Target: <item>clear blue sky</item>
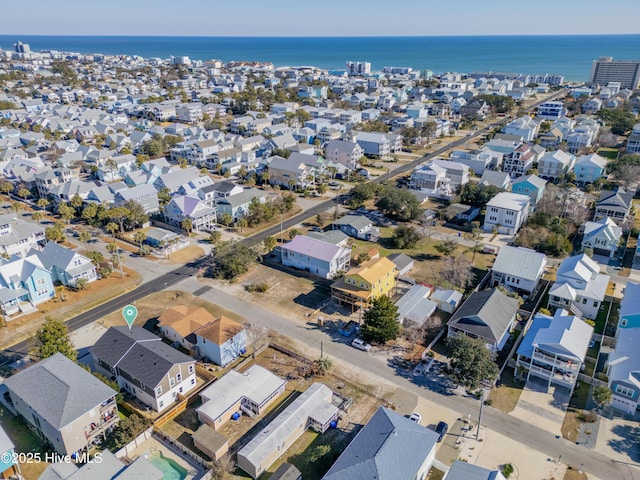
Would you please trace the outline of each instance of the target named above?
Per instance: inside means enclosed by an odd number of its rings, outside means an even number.
[[[640,33],[640,0],[541,0],[530,2],[519,0],[491,0],[484,2],[476,0],[338,0],[307,1],[303,0],[111,0],[106,1],[84,0],[33,0],[23,2],[3,1],[1,34],[50,35],[264,36],[357,36],[571,34]]]

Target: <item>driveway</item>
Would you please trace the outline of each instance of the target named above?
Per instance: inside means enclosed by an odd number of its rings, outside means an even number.
[[[527,383],[519,399],[517,406],[510,415],[533,424],[555,435],[561,435],[561,429],[564,417],[569,403],[570,393],[568,389],[552,385],[547,389],[547,383],[542,380],[535,378],[531,378]]]

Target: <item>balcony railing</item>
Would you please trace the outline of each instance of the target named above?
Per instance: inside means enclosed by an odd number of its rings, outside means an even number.
[[[528,367],[531,374],[537,377],[542,378],[546,380],[551,380],[552,383],[559,384],[571,387],[575,384],[576,379],[575,375],[566,374],[564,375],[552,372],[543,368],[533,365]]]
[[[116,408],[105,414],[101,414],[101,416],[99,420],[88,425],[84,429],[86,438],[90,439],[96,436],[96,435],[104,433],[105,430],[114,425],[118,421],[119,417]]]
[[[555,358],[551,356],[546,355],[539,352],[534,352],[533,359],[556,367],[564,370],[574,371],[578,371],[579,367],[578,363],[563,361]]]

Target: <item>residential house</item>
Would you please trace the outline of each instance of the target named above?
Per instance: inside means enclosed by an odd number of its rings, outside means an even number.
[[[131,154],[124,154],[126,155],[111,156],[103,161],[98,161],[98,166],[97,175],[100,181],[107,182],[122,180],[126,177],[128,173],[132,172],[137,169],[137,161],[135,156]]]
[[[216,205],[218,222],[222,220],[227,213],[231,218],[234,223],[241,218],[247,213],[252,202],[265,203],[266,201],[266,194],[260,190],[252,188],[243,190],[241,193],[216,200]]]
[[[440,159],[436,159],[431,163],[446,170],[446,176],[450,181],[451,188],[459,192],[460,187],[469,182],[469,167],[466,165],[455,161]]]
[[[229,197],[240,193],[244,191],[243,187],[230,180],[224,180],[214,184],[213,189],[214,199]]]
[[[302,235],[298,235],[281,247],[282,265],[309,272],[320,277],[328,279],[334,278],[340,272],[348,271],[350,265],[351,251],[352,250]]]
[[[594,329],[580,318],[575,316],[570,316],[564,309],[558,309],[553,317],[538,313],[534,318],[517,351],[516,369],[525,371],[527,380],[533,377],[540,378],[547,382],[547,386],[556,385],[567,388],[572,392],[575,386],[587,353]]]
[[[55,291],[51,272],[45,268],[38,256],[33,253],[22,258],[14,256],[8,260],[0,258],[0,305],[5,315],[12,315],[20,311],[25,312],[33,311],[37,305],[55,297]]]
[[[98,277],[95,266],[90,259],[68,248],[61,246],[55,242],[49,241],[42,251],[32,250],[31,254],[36,255],[40,260],[45,269],[51,272],[52,280],[66,286],[75,287],[79,279],[83,279],[88,283],[96,281]]]
[[[165,219],[169,224],[184,228],[183,222],[188,220],[191,224],[190,230],[197,232],[207,232],[213,230],[216,224],[216,209],[212,207],[197,197],[188,195],[175,195],[165,207],[163,213]]]
[[[374,225],[374,222],[364,215],[347,215],[336,220],[332,224],[332,229],[341,231],[351,237],[362,240],[371,241],[377,241],[380,234],[378,227]]]
[[[563,102],[557,101],[548,101],[550,102],[545,102],[538,106],[537,116],[542,117],[545,119],[556,119],[564,116],[566,111]]]
[[[510,122],[503,127],[502,132],[511,135],[517,135],[522,137],[524,142],[531,142],[537,135],[539,128],[539,123],[535,122],[529,115],[525,115]]]
[[[200,174],[198,168],[194,166],[190,166],[184,169],[179,169],[161,175],[155,180],[153,184],[159,192],[164,189],[167,189],[170,194],[177,192],[180,187],[194,178],[198,177]]]
[[[613,219],[617,225],[622,225],[627,219],[632,205],[633,193],[627,192],[620,187],[613,191],[602,191],[596,204],[595,211],[594,220],[597,221],[607,217]]]
[[[604,177],[607,160],[596,153],[593,153],[588,155],[583,155],[578,158],[575,163],[574,170],[576,177],[576,181],[583,185],[595,182],[597,180]]]
[[[583,231],[582,249],[590,248],[596,255],[602,255],[608,258],[613,258],[619,246],[622,235],[622,228],[618,226],[611,218],[607,217],[597,221],[588,221],[581,228]]]
[[[287,382],[260,365],[252,365],[246,372],[242,373],[232,369],[217,381],[210,385],[200,393],[202,404],[196,411],[200,421],[216,430],[232,418],[234,414],[246,412],[250,416],[259,415],[265,412],[271,404],[275,401],[284,393]]]
[[[241,355],[246,352],[247,340],[247,334],[245,328],[240,324],[224,316],[221,316],[197,329],[193,333],[196,343],[195,350],[197,355],[205,359],[218,365],[225,366],[232,362]]]
[[[59,352],[7,378],[3,381],[8,391],[11,404],[40,437],[51,445],[56,452],[62,455],[72,455],[89,448],[92,444],[100,443],[119,421],[116,399],[117,392]]]
[[[237,465],[255,480],[289,449],[309,427],[319,433],[324,433],[338,417],[340,410],[332,403],[333,393],[331,389],[322,383],[314,383],[290,404],[273,420],[241,449],[237,452]]]
[[[480,178],[479,185],[488,186],[493,186],[498,188],[502,190],[511,190],[512,183],[511,178],[509,174],[504,172],[489,170],[485,170]]]
[[[402,137],[399,135],[387,133],[371,132],[357,132],[354,137],[354,141],[358,143],[363,150],[365,155],[373,156],[379,158],[386,157],[401,150],[402,146]]]
[[[15,446],[7,434],[2,426],[0,426],[0,478],[6,479],[9,478],[18,478],[21,473],[20,464],[18,461],[18,457],[15,451]]]
[[[563,132],[558,128],[552,128],[547,132],[543,133],[538,136],[540,146],[546,149],[557,149],[563,140],[564,136]]]
[[[14,255],[25,256],[32,249],[38,249],[45,245],[46,241],[45,233],[45,229],[42,225],[26,221],[20,218],[15,214],[5,214],[0,216],[0,255],[6,257],[11,257]]]
[[[595,97],[588,100],[582,104],[582,110],[584,114],[594,114],[602,108],[603,103],[600,98]]]
[[[175,306],[167,307],[158,318],[157,328],[160,330],[162,337],[180,345],[187,350],[193,350],[196,343],[193,332],[216,319],[215,317],[202,307],[183,305],[177,305]]]
[[[143,403],[160,412],[171,406],[178,398],[196,387],[195,360],[163,342],[161,338],[154,335],[143,328],[122,326],[109,328],[90,350],[97,370],[109,377],[115,376],[119,387],[130,393]]]
[[[503,285],[512,290],[529,294],[535,291],[544,272],[547,262],[547,257],[543,254],[527,248],[505,245],[501,247],[491,271],[492,275],[491,281],[494,286],[499,285]]]
[[[164,472],[150,462],[144,455],[139,457],[131,463],[126,464],[108,450],[102,450],[98,461],[94,459],[82,465],[73,461],[68,462],[62,459],[49,465],[38,479],[41,480],[78,480],[90,478],[95,479],[122,480],[142,479],[149,480],[163,480],[164,476]]]
[[[531,174],[531,175],[522,176],[513,181],[511,188],[512,193],[529,196],[531,210],[534,210],[537,203],[542,199],[547,181],[535,175]]]
[[[521,225],[526,221],[529,211],[530,201],[528,196],[515,193],[505,192],[500,192],[487,203],[483,229],[488,232],[497,229],[498,233],[510,235],[515,235],[518,231]]]
[[[600,268],[596,262],[583,253],[566,259],[559,265],[556,275],[556,280],[549,292],[549,299],[548,306],[567,310],[577,316],[595,320],[605,296],[609,283],[610,277],[600,273]]]
[[[314,184],[315,178],[314,169],[307,165],[301,161],[295,161],[278,156],[273,156],[268,165],[269,179],[269,183],[273,185],[278,185],[290,189],[304,189]]]
[[[640,122],[633,127],[632,131],[627,140],[626,153],[629,154],[640,154]]]
[[[481,175],[487,170],[496,170],[502,163],[504,154],[485,147],[482,148],[468,151],[464,150],[454,150],[451,154],[449,160],[465,165],[477,175]]]
[[[450,221],[470,222],[479,216],[480,212],[480,208],[460,203],[453,203],[446,207],[444,211],[447,220]]]
[[[420,480],[425,479],[434,462],[438,438],[438,434],[385,407],[379,407],[373,416],[348,445],[322,479],[327,480],[375,479],[382,480]]]
[[[331,140],[325,147],[325,153],[326,159],[334,164],[340,164],[351,170],[355,170],[358,168],[360,160],[364,154],[364,151],[358,143],[341,140]]]
[[[432,291],[432,287],[421,284],[414,284],[395,304],[398,310],[398,322],[406,327],[413,326],[419,327],[435,313],[437,305],[428,298]]]
[[[82,200],[86,200],[91,190],[100,185],[96,182],[90,182],[79,180],[72,180],[58,185],[54,185],[49,192],[55,206],[59,205],[61,203],[69,203],[76,196],[80,197]]]
[[[448,471],[444,476],[444,480],[506,480],[505,476],[498,470],[491,470],[475,465],[464,460],[455,460]]]
[[[385,296],[390,296],[394,294],[396,283],[396,273],[395,264],[386,257],[380,257],[363,262],[357,267],[350,269],[345,275],[334,282],[331,286],[332,298],[340,304],[346,304],[350,305],[354,311],[360,308],[365,308],[378,297]]]
[[[115,205],[121,207],[131,201],[140,204],[147,215],[159,212],[160,208],[158,196],[158,192],[152,184],[142,184],[133,187],[119,190],[114,194],[114,201]]]
[[[569,152],[576,154],[582,149],[587,149],[591,147],[597,136],[599,129],[599,124],[592,120],[588,119],[580,123],[580,125],[576,126],[573,130],[567,137],[566,141]]]
[[[607,369],[606,373],[609,380],[609,387],[613,394],[611,406],[625,413],[635,414],[640,402],[640,351],[638,347],[640,340],[640,283],[627,282],[624,292],[624,296],[620,304],[619,318],[616,333],[616,339],[614,351],[609,354],[607,361]]]
[[[504,155],[502,171],[509,173],[512,179],[515,179],[526,174],[533,166],[534,162],[538,160],[541,152],[545,151],[537,146],[533,146],[526,144],[522,144],[511,152]]]
[[[390,260],[395,264],[398,276],[404,275],[414,268],[414,260],[407,255],[400,253],[395,253],[386,257]]]
[[[409,185],[411,189],[419,190],[425,193],[429,196],[444,199],[450,199],[455,194],[455,190],[451,184],[451,180],[447,178],[446,169],[433,163],[427,163],[429,164],[417,166],[413,171],[410,178]]]
[[[550,181],[555,181],[568,172],[572,170],[575,162],[575,156],[561,150],[557,150],[552,152],[547,152],[538,159],[538,169],[539,175],[542,179]]]
[[[464,334],[474,338],[481,338],[485,343],[487,348],[496,354],[505,346],[514,323],[518,305],[518,299],[506,296],[496,288],[477,292],[471,295],[453,315],[447,324],[447,334],[449,338],[459,334]]]
[[[475,118],[479,120],[483,120],[490,111],[489,105],[483,100],[475,100],[470,103],[466,105],[461,106],[459,110],[461,117],[470,117]]]

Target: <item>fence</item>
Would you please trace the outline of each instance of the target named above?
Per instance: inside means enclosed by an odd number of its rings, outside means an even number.
[[[185,411],[187,407],[188,398],[182,398],[178,403],[162,414],[154,423],[156,427],[160,428],[171,420],[179,415]]]
[[[125,457],[129,457],[133,451],[134,451],[142,444],[151,437],[154,428],[155,427],[151,426],[128,444],[116,452],[115,453],[116,458],[121,459]]]
[[[213,466],[212,462],[205,460],[199,455],[188,448],[179,441],[167,433],[159,429],[154,427],[152,433],[162,442],[177,450],[184,455],[197,463],[206,470],[210,470]]]

